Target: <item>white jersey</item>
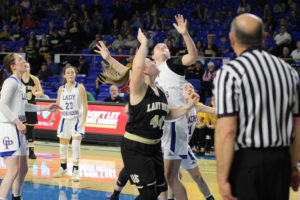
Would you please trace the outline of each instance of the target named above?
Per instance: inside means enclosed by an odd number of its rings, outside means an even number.
[[[61,112],[61,114],[62,118],[69,119],[77,118],[81,116],[83,107],[82,106],[80,94],[79,95],[78,83],[76,82],[74,87],[73,87],[71,91],[68,92],[66,86],[64,85],[61,93],[60,100],[60,105],[63,109]]]
[[[0,122],[8,122],[12,123],[14,119],[18,117],[20,121],[24,122],[26,121],[25,112],[25,108],[27,104],[26,91],[26,89],[23,83],[14,76],[11,76],[5,80],[2,87],[1,92],[1,101],[3,104],[8,106],[9,110],[8,112],[8,109],[4,115],[1,111],[0,114]]]
[[[172,71],[167,64],[166,60],[165,62],[161,64],[158,68],[161,71],[155,81],[158,86],[162,87],[166,95],[168,102],[169,109],[170,108],[177,108],[182,106],[186,104],[186,101],[184,95],[184,90],[185,76],[179,75]]]
[[[193,133],[195,129],[196,124],[197,116],[196,108],[194,106],[191,111],[188,114],[187,121],[188,119],[188,128],[189,130],[188,141],[190,141],[192,137]]]

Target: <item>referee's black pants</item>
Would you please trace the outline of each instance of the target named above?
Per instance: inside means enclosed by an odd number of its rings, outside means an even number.
[[[242,149],[235,152],[232,165],[230,172],[229,179],[232,189],[232,194],[240,200],[289,200],[289,192],[291,173],[291,160],[288,148],[268,148],[266,149]]]

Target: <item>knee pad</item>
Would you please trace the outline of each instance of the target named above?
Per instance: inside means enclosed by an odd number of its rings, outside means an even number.
[[[73,158],[73,162],[79,162],[80,156],[80,145],[81,141],[79,140],[72,140],[72,148]]]
[[[118,178],[117,185],[120,187],[124,187],[126,184],[129,178],[129,177],[126,172],[125,169],[126,168],[123,168],[120,173]]]
[[[159,196],[161,192],[164,192],[168,190],[168,186],[166,182],[164,184],[160,185],[156,185],[156,192],[157,198]]]
[[[67,159],[68,153],[68,146],[70,145],[60,144],[59,148],[60,154],[60,158],[63,159]]]
[[[144,186],[144,187],[139,189],[139,193],[140,193],[136,198],[136,200],[155,200],[157,199],[156,195],[156,191],[155,186],[149,186],[151,187]]]
[[[34,136],[33,132],[34,126],[27,125],[26,135],[28,142],[34,142]]]

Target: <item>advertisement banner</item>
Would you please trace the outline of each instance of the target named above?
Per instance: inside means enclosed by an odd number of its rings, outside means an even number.
[[[123,135],[125,131],[125,126],[129,117],[125,113],[125,105],[108,105],[92,104],[88,104],[88,113],[86,123],[85,132],[87,133],[119,135]],[[57,130],[58,125],[61,117],[60,113],[56,113],[56,120],[49,123],[52,113],[48,111],[42,111],[37,113],[38,115],[38,123],[35,127],[35,129]],[[53,102],[36,101],[36,105],[47,105]]]

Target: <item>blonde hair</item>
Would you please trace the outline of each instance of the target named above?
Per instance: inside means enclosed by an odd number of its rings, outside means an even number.
[[[98,76],[100,80],[101,83],[106,84],[112,84],[117,86],[118,87],[119,87],[128,83],[129,81],[130,72],[130,68],[126,69],[126,71],[125,72],[121,74],[117,72],[114,68],[110,67],[107,68],[109,69],[107,69]]]

